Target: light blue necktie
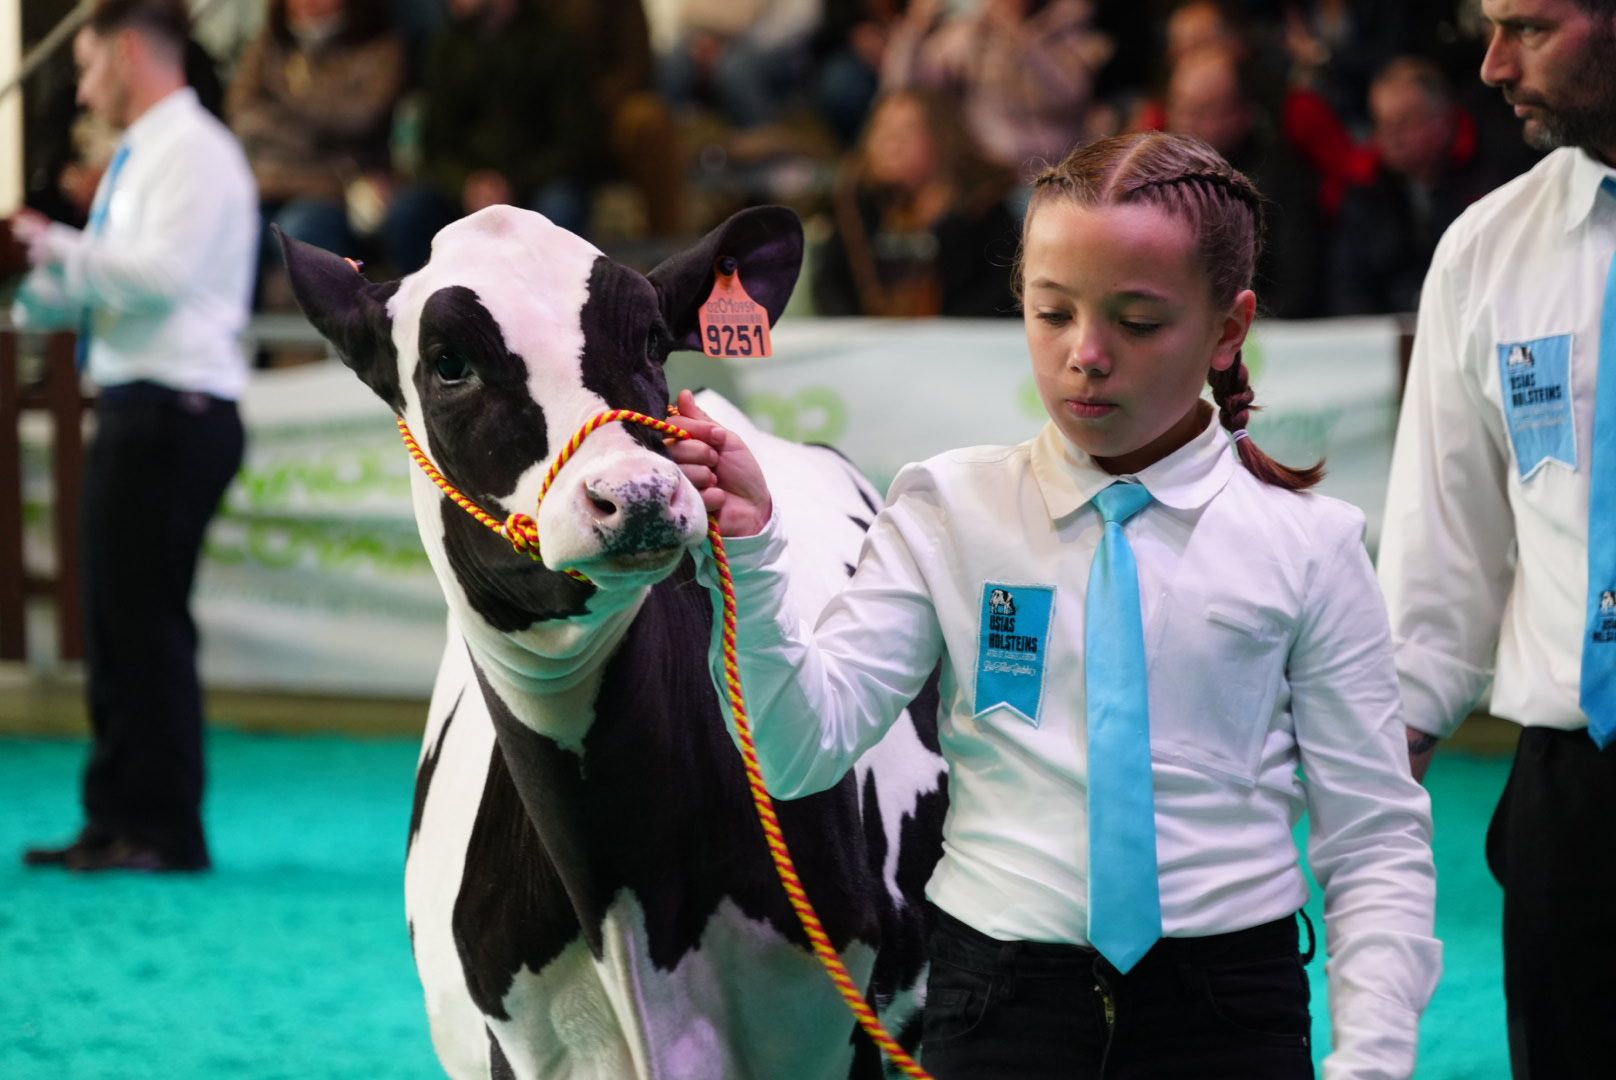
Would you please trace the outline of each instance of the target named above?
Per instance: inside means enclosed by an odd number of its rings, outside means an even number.
[[[1601,749],[1609,746],[1616,737],[1616,256],[1607,274],[1602,315],[1590,478],[1588,534],[1588,609],[1581,667],[1580,705],[1588,718],[1590,735]],[[1616,180],[1607,177],[1602,184],[1604,193],[1616,198]]]
[[[87,219],[86,232],[93,236],[99,235],[104,228],[108,216],[112,193],[118,177],[129,155],[129,147],[127,143],[120,142],[110,162]],[[78,369],[83,370],[87,362],[93,327],[93,310],[87,304],[82,313],[75,353]]]
[[[1089,939],[1097,950],[1121,972],[1129,971],[1162,934],[1150,746],[1146,659],[1137,566],[1122,525],[1152,501],[1150,493],[1140,484],[1115,483],[1095,496],[1093,502],[1104,520],[1104,531],[1091,568],[1085,607],[1085,678],[1087,703],[1090,845],[1089,888]]]

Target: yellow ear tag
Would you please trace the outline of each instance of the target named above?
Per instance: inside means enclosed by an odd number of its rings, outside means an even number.
[[[732,256],[723,256],[715,264],[715,280],[713,290],[698,312],[703,351],[707,356],[727,358],[759,358],[772,356],[767,310],[747,294],[740,280],[737,261]]]

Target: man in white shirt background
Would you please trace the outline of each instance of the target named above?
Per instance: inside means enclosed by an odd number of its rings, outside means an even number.
[[[1514,105],[1529,144],[1552,152],[1539,165],[1471,206],[1442,237],[1423,287],[1414,349],[1395,449],[1380,555],[1380,577],[1389,605],[1414,771],[1422,776],[1437,739],[1452,732],[1491,686],[1490,711],[1522,726],[1515,764],[1486,838],[1489,864],[1504,888],[1505,982],[1512,1064],[1516,1080],[1610,1076],[1609,1024],[1616,1011],[1616,669],[1616,612],[1605,611],[1600,598],[1616,586],[1616,40],[1616,0],[1482,0],[1493,34],[1480,74]]]
[[[101,392],[84,485],[82,565],[87,635],[87,685],[93,744],[83,788],[86,823],[76,839],[62,847],[29,849],[24,862],[75,869],[201,870],[211,864],[201,817],[203,782],[202,707],[189,598],[205,529],[242,460],[243,430],[235,403],[247,383],[247,366],[237,339],[246,322],[258,231],[255,188],[243,154],[228,130],[204,110],[186,83],[183,58],[190,27],[185,0],[99,0],[74,42],[81,105],[124,133],[82,232],[25,211],[12,220],[12,231],[28,248],[31,270],[18,292],[13,314],[28,329],[79,328],[81,361]]]

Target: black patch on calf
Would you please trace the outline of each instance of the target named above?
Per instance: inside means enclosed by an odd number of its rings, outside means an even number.
[[[489,1041],[489,1050],[490,1080],[516,1080],[516,1075],[514,1070],[499,1044],[492,1031],[486,1029]]]
[[[585,388],[602,398],[610,407],[635,410],[660,419],[667,412],[668,390],[663,365],[672,342],[661,312],[656,291],[646,277],[603,256],[593,263],[588,286],[588,298],[579,315],[583,332],[582,381]],[[661,436],[644,426],[631,423],[622,426],[648,446],[662,450]]]
[[[529,368],[524,358],[507,350],[502,329],[474,291],[461,285],[437,290],[422,304],[417,363],[413,376],[430,436],[429,452],[439,470],[468,497],[493,512],[487,503],[511,496],[520,477],[548,457],[548,437],[545,414],[528,388]],[[457,382],[446,382],[437,371],[439,362],[450,357],[469,365],[473,374]]]
[[[899,990],[914,984],[925,967],[930,920],[898,912],[889,893],[882,888],[876,898],[884,934],[867,994],[878,1010],[886,1007]],[[899,844],[895,878],[900,895],[914,898],[918,904],[942,851],[942,826],[948,803],[946,774],[939,760],[938,788],[920,795],[912,812],[903,814],[898,835],[890,839]],[[885,830],[874,772],[867,774],[863,795],[863,825],[870,866],[877,868],[884,866],[890,842]],[[941,667],[935,670],[909,708],[910,717],[922,743],[937,754],[936,721]]]
[[[406,848],[406,856],[413,846],[420,828],[425,804],[446,737],[463,698],[463,689],[446,716],[436,740],[424,755],[417,771],[412,810]]]
[[[529,556],[516,552],[505,538],[486,527],[446,497],[440,503],[440,515],[444,528],[444,549],[458,583],[471,607],[494,629],[508,633],[524,630],[542,621],[575,617],[586,613],[588,599],[594,594],[594,586],[551,570]],[[498,513],[498,506],[484,506],[490,513]]]
[[[941,756],[938,722],[941,707],[940,690],[941,667],[939,666],[923,686],[908,708],[917,737],[924,747],[932,753]]]
[[[709,920],[726,898],[749,917],[769,922],[780,935],[807,949],[806,939],[777,879],[749,795],[739,754],[727,732],[705,663],[714,610],[687,557],[675,573],[654,587],[605,671],[582,758],[521,724],[484,682],[483,688],[500,746],[545,854],[544,905],[533,885],[523,886],[529,902],[478,905],[478,919],[527,919],[520,933],[482,924],[495,943],[477,951],[482,970],[468,975],[486,997],[508,982],[518,963],[554,955],[579,929],[599,959],[606,906],[621,889],[631,889],[645,912],[649,953],[658,966],[669,970],[698,945]],[[855,938],[875,945],[881,938],[874,895],[884,888],[866,855],[852,776],[828,792],[776,805],[788,840],[832,941],[841,949]],[[508,856],[483,841],[467,864],[466,881],[505,879]],[[526,835],[498,834],[505,843],[526,843]],[[486,795],[478,832],[493,805]],[[524,867],[535,860],[524,849],[519,860]],[[543,948],[517,946],[526,941],[549,943]]]
[[[501,746],[496,743],[470,838],[452,918],[453,933],[471,997],[483,1014],[502,1020],[511,1019],[503,1004],[517,972],[525,967],[538,972],[578,936],[579,927],[556,870],[528,818],[514,786]]]

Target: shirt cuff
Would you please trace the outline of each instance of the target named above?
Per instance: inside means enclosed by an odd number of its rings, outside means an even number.
[[[781,626],[779,620],[786,605],[787,585],[784,573],[787,563],[787,542],[779,521],[780,515],[775,511],[759,533],[743,537],[726,537],[724,542],[733,581],[742,642],[747,645],[777,644],[785,639],[789,628]]]
[[[1491,670],[1481,669],[1406,639],[1394,639],[1394,648],[1405,723],[1418,730],[1442,738],[1450,736],[1460,725],[1483,695],[1492,676]]]
[[[1340,992],[1332,1006],[1334,1048],[1323,1064],[1323,1080],[1407,1080],[1414,1075],[1417,1060],[1419,1012],[1372,992],[1359,990],[1350,994]]]

